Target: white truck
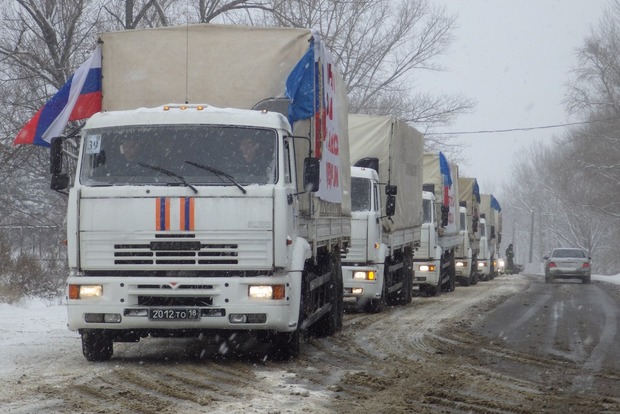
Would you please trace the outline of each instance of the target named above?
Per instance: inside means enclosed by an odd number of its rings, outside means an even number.
[[[481,194],[480,213],[480,251],[478,263],[479,279],[485,281],[493,279],[498,274],[497,267],[497,263],[499,252],[499,243],[501,239],[501,208],[495,197],[491,194]]]
[[[458,183],[458,166],[448,161],[441,152],[438,153],[425,153],[423,160],[423,222],[421,230],[421,246],[414,251],[414,285],[418,285],[420,290],[426,292],[427,296],[435,296],[444,291],[453,291],[455,287],[456,276],[455,263],[455,252],[459,243],[460,219],[458,198],[459,194]]]
[[[277,357],[295,357],[300,349],[300,335],[308,332],[330,336],[342,327],[343,295],[340,255],[350,240],[350,176],[347,125],[348,107],[345,86],[319,36],[310,30],[201,24],[101,34],[103,111],[89,118],[82,131],[76,176],[69,191],[67,224],[70,273],[67,282],[68,328],[81,334],[83,354],[90,361],[108,360],[113,354],[113,342],[138,341],[142,338],[202,336],[203,340],[225,340],[241,346],[263,340]],[[62,139],[54,139],[51,150],[52,188],[60,189],[67,184],[67,174],[62,172]],[[263,166],[246,168],[247,157],[255,152]],[[126,158],[137,144],[142,154],[131,166]]]
[[[347,252],[342,256],[345,305],[369,312],[381,312],[386,305],[404,305],[411,302],[413,282],[412,256],[414,248],[419,244],[422,215],[422,162],[424,138],[420,132],[395,117],[349,114],[349,125],[351,172],[351,243]],[[382,199],[383,192],[387,198]]]
[[[463,286],[469,286],[478,282],[478,266],[477,262],[480,246],[480,234],[478,230],[479,222],[479,210],[480,198],[479,187],[476,179],[467,177],[459,177],[460,232],[459,233],[460,240],[455,253],[455,264],[457,281]]]

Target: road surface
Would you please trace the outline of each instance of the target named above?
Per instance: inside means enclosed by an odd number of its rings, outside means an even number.
[[[46,345],[24,344],[27,355],[15,362],[16,367],[0,390],[0,413],[7,413],[272,413],[570,413],[620,413],[620,286],[596,282],[585,286],[575,281],[557,281],[546,285],[541,276],[507,275],[435,297],[415,297],[412,303],[404,307],[390,307],[380,314],[346,314],[343,331],[332,337],[308,339],[302,346],[302,354],[297,360],[286,362],[269,361],[259,356],[233,354],[233,345],[227,342],[217,347],[205,345],[201,340],[150,339],[128,344],[116,344],[113,360],[103,363],[89,363],[82,357],[78,335],[69,333]]]

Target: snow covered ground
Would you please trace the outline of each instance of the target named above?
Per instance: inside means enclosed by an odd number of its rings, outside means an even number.
[[[230,366],[236,366],[247,376],[235,383],[236,388],[231,397],[224,395],[219,403],[211,406],[213,413],[247,412],[247,401],[251,400],[253,412],[268,412],[261,409],[270,406],[269,412],[332,412],[323,405],[322,393],[340,390],[329,386],[338,382],[331,376],[322,377],[325,387],[314,388],[317,371],[315,363],[330,357],[330,348],[347,349],[348,344],[365,347],[377,343],[380,350],[389,346],[373,335],[387,326],[403,326],[389,336],[391,343],[411,342],[403,351],[409,356],[412,349],[424,356],[423,350],[428,350],[430,356],[435,354],[430,342],[420,338],[427,334],[434,335],[429,328],[451,318],[450,314],[437,312],[452,300],[456,304],[448,310],[455,314],[465,309],[484,309],[474,303],[487,301],[499,293],[510,295],[518,290],[522,290],[526,277],[502,276],[492,282],[465,289],[459,289],[451,295],[420,299],[425,305],[413,304],[407,309],[415,309],[414,313],[398,307],[383,315],[349,315],[348,330],[337,342],[327,339],[306,345],[307,358],[292,368],[271,364],[258,367],[203,361],[209,368],[191,366],[180,374],[180,379],[200,368],[200,376],[209,373],[205,380],[207,385],[201,385],[200,392],[207,394],[214,383],[218,386],[213,393],[230,388]],[[0,358],[0,383],[8,385],[0,388],[0,413],[21,414],[36,412],[43,414],[59,412],[59,407],[72,407],[72,412],[114,412],[113,409],[101,411],[89,408],[96,399],[82,401],[89,392],[98,392],[100,383],[103,390],[113,391],[106,384],[127,371],[123,364],[91,364],[82,357],[80,336],[66,328],[66,310],[62,301],[48,303],[38,300],[26,300],[16,305],[0,304]],[[137,384],[151,379],[150,375],[159,375],[170,381],[165,367],[171,364],[177,367],[178,360],[163,364],[165,368],[158,370],[147,357],[144,361],[140,360],[138,366],[149,365],[137,373]],[[376,378],[356,366],[345,373],[338,371],[348,385],[354,387],[360,386],[356,381],[352,385],[347,382],[366,378],[375,387]],[[66,401],[56,393],[57,389],[71,383],[79,391]],[[612,276],[593,276],[594,280],[620,285],[620,274]],[[236,403],[235,392],[245,396],[245,405],[236,411],[228,409]],[[126,349],[126,366],[135,367],[135,350]],[[297,411],[274,409],[270,407],[288,407],[295,401],[299,403],[299,396],[303,397]],[[140,387],[131,382],[118,392],[136,391]],[[353,339],[352,331],[362,332],[360,339]],[[330,358],[340,361],[341,354],[334,353]],[[174,401],[189,404],[183,397]],[[256,382],[258,388],[244,389]],[[416,360],[407,359],[408,363],[417,364]],[[85,386],[95,380],[100,381],[91,386]],[[275,385],[267,383],[275,378]],[[16,394],[24,396],[16,399]]]
[[[52,304],[43,302],[39,300],[27,300],[15,305],[0,304],[0,328],[0,353],[3,362],[0,366],[0,380],[8,379],[20,363],[38,349],[66,347],[74,349],[77,357],[81,357],[81,342],[78,334],[67,329],[66,324],[66,309],[60,301]],[[593,275],[592,279],[609,283],[620,284],[620,274],[611,276]]]

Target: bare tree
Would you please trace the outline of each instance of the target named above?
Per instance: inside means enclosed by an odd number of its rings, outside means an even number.
[[[272,5],[262,24],[297,27],[310,27],[318,30],[332,52],[347,85],[351,112],[395,116],[412,123],[422,129],[435,125],[444,124],[473,108],[473,101],[457,95],[430,96],[415,91],[415,75],[423,71],[444,69],[437,63],[437,58],[446,51],[453,39],[451,33],[456,17],[446,15],[445,9],[433,6],[428,0],[412,0],[406,1],[376,0],[337,1],[321,0],[272,0]]]

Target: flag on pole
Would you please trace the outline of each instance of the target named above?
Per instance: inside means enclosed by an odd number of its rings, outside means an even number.
[[[80,66],[67,82],[28,122],[17,135],[14,141],[14,145],[29,144],[44,146],[49,146],[52,138],[61,135],[68,122],[87,118],[100,111],[102,98],[101,85],[101,49],[98,45],[92,56]]]
[[[443,153],[439,151],[440,172],[443,177],[443,204],[447,206],[449,205],[449,189],[452,185],[452,181],[449,164]]]

